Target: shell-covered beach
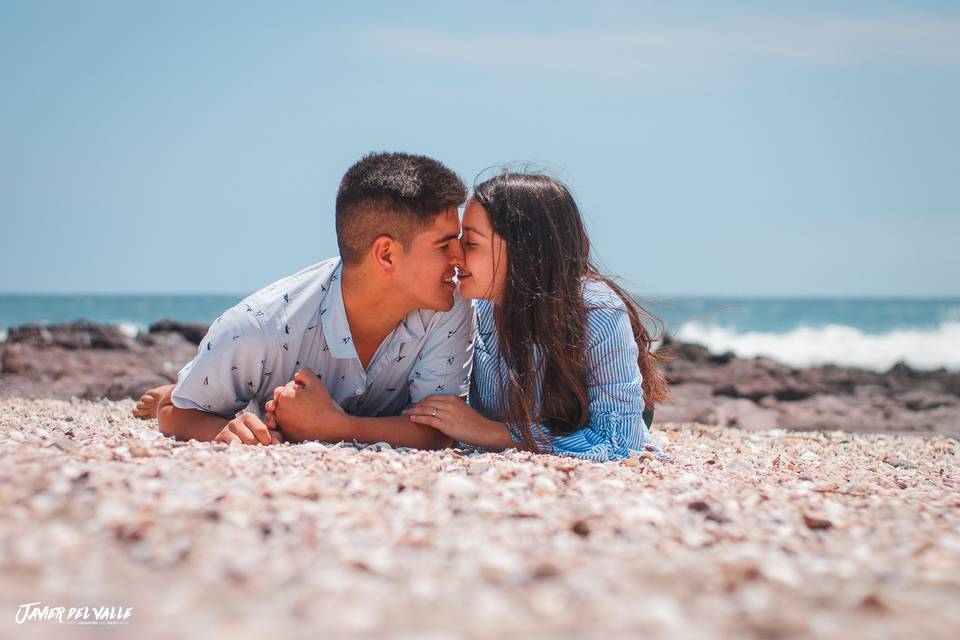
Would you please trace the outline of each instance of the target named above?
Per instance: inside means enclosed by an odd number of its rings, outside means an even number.
[[[956,638],[960,632],[960,446],[948,436],[738,429],[687,423],[657,424],[654,437],[675,462],[643,457],[606,465],[525,453],[417,452],[318,444],[257,447],[174,441],[129,415],[134,402],[7,399],[0,401],[0,634],[9,637],[404,637],[411,638],[558,637],[785,638],[789,637]],[[18,606],[39,601],[38,607],[133,607],[126,624],[74,624],[52,620],[16,622]]]

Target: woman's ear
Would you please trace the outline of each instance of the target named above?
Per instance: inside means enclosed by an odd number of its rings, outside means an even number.
[[[396,267],[396,259],[400,249],[398,244],[393,238],[385,234],[377,237],[374,241],[371,248],[371,254],[376,265],[385,272],[393,272]]]

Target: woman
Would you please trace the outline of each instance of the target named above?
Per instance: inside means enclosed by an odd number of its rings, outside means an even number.
[[[600,274],[590,261],[589,242],[579,210],[569,190],[560,181],[543,175],[504,173],[478,185],[465,210],[462,225],[465,269],[460,278],[460,294],[475,301],[478,325],[469,405],[452,396],[430,396],[405,412],[414,422],[434,427],[460,443],[500,449],[518,446],[537,452],[550,452],[599,461],[622,459],[647,446],[654,405],[668,399],[667,383],[657,364],[664,357],[651,351],[652,338],[640,318],[656,321],[610,279]]]

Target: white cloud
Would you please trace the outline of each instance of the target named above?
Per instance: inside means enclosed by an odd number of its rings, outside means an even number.
[[[762,63],[785,63],[806,66],[844,66],[880,63],[903,63],[915,65],[960,65],[960,19],[920,14],[860,17],[812,16],[797,18],[745,17],[698,24],[665,24],[570,30],[548,34],[514,32],[451,32],[428,28],[391,26],[366,28],[359,34],[368,45],[390,55],[451,62],[482,67],[518,67],[590,72],[633,72],[654,70],[709,69],[720,65]]]

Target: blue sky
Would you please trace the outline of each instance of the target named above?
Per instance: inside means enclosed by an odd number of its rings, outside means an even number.
[[[502,163],[530,162],[570,182],[585,213],[599,259],[637,292],[668,295],[960,295],[960,9],[954,2],[737,2],[673,3],[614,2],[352,3],[343,3],[65,2],[0,0],[0,292],[248,292],[336,252],[332,204],[339,179],[349,165],[370,150],[405,150],[437,156],[471,183],[479,172]]]

